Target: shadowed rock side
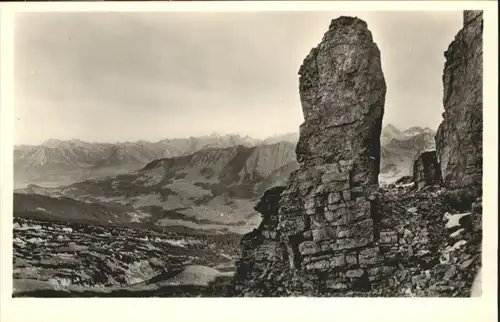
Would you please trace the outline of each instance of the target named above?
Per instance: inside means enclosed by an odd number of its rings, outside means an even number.
[[[444,93],[443,101],[444,107],[443,120],[436,135],[436,148],[444,183],[449,188],[462,188],[471,187],[476,190],[475,194],[480,196],[482,181],[482,76],[483,72],[482,45],[483,16],[481,11],[464,11],[464,26],[458,33],[445,54],[446,60],[443,77]]]
[[[428,151],[422,153],[418,155],[414,162],[413,169],[413,181],[419,189],[430,185],[439,184],[441,179],[441,174],[439,165],[437,161],[436,151]]]
[[[373,245],[379,234],[375,231],[376,211],[376,197],[372,193],[377,189],[380,158],[380,137],[386,86],[381,67],[379,51],[365,22],[359,19],[350,17],[341,17],[332,21],[320,44],[309,53],[300,69],[300,95],[305,121],[300,128],[300,138],[295,152],[301,167],[291,175],[288,185],[281,195],[279,202],[278,221],[275,232],[264,237],[264,231],[255,232],[253,236],[274,241],[274,257],[281,258],[275,266],[270,259],[259,265],[263,275],[250,282],[247,272],[252,264],[240,267],[236,279],[242,281],[236,288],[236,293],[244,289],[245,295],[269,295],[271,286],[284,294],[307,295],[323,290],[342,291],[348,289],[369,290],[371,283],[392,272],[392,268],[383,266],[384,260],[377,245]],[[253,253],[253,264],[259,262],[265,252],[264,242],[244,243],[243,254]],[[266,280],[274,280],[266,287]]]

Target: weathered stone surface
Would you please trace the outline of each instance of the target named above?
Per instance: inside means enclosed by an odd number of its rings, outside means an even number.
[[[387,231],[385,232],[380,232],[379,239],[379,243],[382,244],[390,245],[397,244],[398,240],[398,236],[396,232],[392,231]]]
[[[458,33],[445,54],[446,60],[443,78],[444,91],[443,102],[444,107],[443,120],[436,135],[436,149],[444,183],[448,188],[456,188],[475,187],[479,196],[481,194],[482,174],[482,135],[483,131],[482,104],[483,72],[483,42],[482,38],[483,28],[483,20],[482,11],[464,11],[464,26]]]
[[[346,256],[346,263],[348,267],[353,266],[358,264],[357,254],[355,253],[347,253]]]
[[[340,250],[348,250],[356,248],[363,247],[368,245],[374,241],[374,237],[373,234],[371,234],[365,237],[361,237],[345,238],[339,239],[334,243],[330,245],[330,249],[337,251]]]
[[[374,247],[372,248],[368,248],[361,250],[358,254],[358,258],[359,264],[363,266],[376,264],[381,261],[381,257],[380,252],[378,247]]]
[[[341,194],[338,192],[333,192],[335,193],[330,193],[328,196],[328,204],[336,204],[340,202],[342,198]]]
[[[290,262],[296,268],[300,266],[297,262],[308,261],[308,257],[331,251],[340,251],[367,246],[374,241],[374,226],[372,216],[372,201],[365,199],[378,185],[380,134],[386,88],[380,62],[380,54],[365,23],[357,18],[342,17],[333,20],[321,43],[309,53],[299,71],[300,95],[305,120],[300,129],[300,137],[296,151],[300,167],[290,179],[281,203],[278,229],[285,243],[293,241],[296,245],[289,248],[295,260]],[[304,231],[310,231],[312,238],[304,238]],[[315,267],[326,267],[325,261]]]
[[[325,226],[318,229],[314,229],[312,232],[313,237],[313,241],[320,241],[333,239],[337,238],[338,232],[339,231],[334,228],[329,226]]]
[[[241,282],[251,279],[252,276],[257,276],[264,272],[269,263],[284,261],[285,254],[283,245],[280,240],[276,227],[278,222],[278,213],[279,203],[284,187],[275,187],[266,191],[254,209],[262,213],[262,222],[258,228],[242,237],[241,244],[241,257],[237,265],[237,270],[236,274]]]
[[[299,245],[299,251],[301,255],[310,255],[315,254],[319,252],[321,252],[321,247],[316,242],[312,241],[305,241],[300,244]]]
[[[364,270],[360,269],[356,269],[354,270],[350,270],[346,272],[346,276],[349,278],[359,278],[365,274]]]
[[[337,226],[336,235],[337,238],[347,238],[366,237],[370,237],[373,233],[373,219],[367,219],[348,226]]]
[[[353,182],[354,186],[370,186],[377,185],[380,159],[380,139],[381,125],[384,109],[386,87],[380,63],[380,53],[365,22],[357,18],[341,17],[332,22],[320,45],[313,49],[304,61],[299,71],[300,79],[300,95],[305,121],[300,128],[300,138],[295,152],[300,163],[307,166],[311,164],[329,164],[342,161],[342,167],[352,167],[354,176],[360,174],[357,181]]]
[[[330,280],[325,283],[325,287],[336,291],[343,291],[348,289],[349,288],[347,284],[346,283],[342,283],[335,280]]]
[[[482,201],[483,200],[479,199],[472,204],[472,215],[471,213],[472,219],[472,227],[475,232],[482,231]]]
[[[427,151],[422,153],[421,153],[415,158],[413,166],[413,181],[419,189],[423,187],[440,183],[441,179],[441,170],[438,163],[436,155],[436,151]]]
[[[306,269],[309,270],[326,270],[334,268],[341,267],[345,266],[345,255],[341,253],[340,254],[323,256],[321,257],[325,259],[323,259],[318,261],[312,262],[306,265]]]
[[[379,267],[374,267],[367,270],[368,272],[370,282],[371,281],[376,281],[381,279],[391,274],[395,271],[395,268],[390,266],[377,266]]]

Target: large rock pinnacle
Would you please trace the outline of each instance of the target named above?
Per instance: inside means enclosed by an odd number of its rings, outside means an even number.
[[[312,165],[337,163],[342,160],[353,162],[353,186],[377,185],[380,160],[380,134],[385,100],[386,86],[382,71],[379,51],[365,22],[357,18],[341,17],[332,21],[329,29],[325,34],[321,43],[307,56],[299,70],[300,80],[300,95],[305,121],[300,128],[300,137],[296,152],[299,162],[306,168]]]
[[[386,86],[381,66],[380,53],[365,22],[357,18],[341,17],[332,21],[320,44],[311,50],[299,70],[300,96],[305,120],[300,129],[300,137],[296,150],[300,168],[291,175],[287,187],[274,200],[280,204],[269,215],[265,214],[264,218],[277,218],[271,225],[265,219],[260,228],[244,238],[242,258],[238,275],[243,281],[253,274],[243,273],[243,266],[261,277],[275,270],[293,272],[292,282],[283,286],[287,293],[295,287],[295,294],[308,294],[323,289],[338,291],[349,289],[368,290],[371,284],[393,272],[393,268],[386,262],[377,243],[380,235],[376,227],[377,220],[376,199],[372,193],[378,186],[380,155],[380,137],[386,90]],[[265,295],[265,283],[257,286],[244,282],[241,287]]]
[[[380,137],[386,90],[386,86],[381,66],[380,53],[365,22],[359,19],[350,17],[340,17],[332,22],[321,43],[309,53],[300,69],[300,94],[305,120],[300,129],[300,137],[296,151],[301,167],[292,177],[281,201],[278,229],[287,248],[289,263],[292,268],[309,271],[328,271],[332,269],[345,272],[352,267],[351,277],[327,279],[328,287],[340,289],[353,287],[360,279],[367,280],[374,277],[363,268],[380,263],[378,247],[370,247],[379,235],[375,230],[376,213],[374,199],[370,194],[378,185],[380,154]]]

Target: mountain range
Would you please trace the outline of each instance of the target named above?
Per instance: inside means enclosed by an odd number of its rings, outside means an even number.
[[[298,141],[298,133],[292,132],[261,139],[257,139],[246,136],[231,134],[222,135],[215,133],[206,136],[172,139],[167,139],[155,142],[142,141],[111,143],[90,143],[79,140],[72,140],[66,141],[50,139],[39,145],[24,145],[16,146],[14,150],[14,176],[16,188],[22,187],[28,184],[36,184],[49,187],[69,184],[89,179],[116,175],[138,170],[151,161],[163,158],[171,158],[189,155],[201,150],[211,148],[225,148],[240,145],[246,147],[274,144],[280,142],[288,142],[294,144]],[[419,152],[435,148],[434,140],[435,132],[429,128],[411,127],[405,130],[401,130],[389,123],[383,129],[381,135],[381,174],[392,173],[398,175],[410,175],[414,156]]]
[[[383,129],[381,133],[381,163],[380,170],[381,174],[392,174],[395,176],[400,176],[411,175],[414,158],[421,152],[435,149],[435,136],[436,132],[429,128],[415,127],[411,127],[405,130],[401,130],[388,123]]]
[[[15,177],[17,182],[24,180],[27,185],[19,185],[14,194],[14,210],[16,216],[62,221],[93,221],[101,224],[124,225],[180,226],[198,229],[244,233],[258,225],[261,216],[254,210],[254,205],[262,193],[270,187],[285,184],[290,174],[299,167],[294,152],[298,133],[291,133],[260,140],[234,135],[214,135],[195,138],[164,140],[154,143],[143,141],[112,144],[106,143],[89,143],[78,140],[65,141],[49,140],[38,146],[20,146],[15,149]],[[434,143],[434,132],[427,128],[415,127],[402,131],[388,124],[382,131],[381,174],[396,177],[409,174],[413,159],[418,152],[432,148]],[[45,184],[43,180],[52,181],[55,185]]]
[[[43,187],[31,184],[24,188],[15,190],[15,210],[23,217],[28,213],[32,217],[57,220],[71,220],[79,218],[69,214],[76,214],[80,211],[85,220],[92,220],[107,224],[119,224],[130,223],[161,226],[184,226],[197,229],[229,230],[235,232],[244,232],[258,224],[260,217],[253,208],[256,201],[265,190],[276,184],[284,184],[292,171],[298,168],[295,159],[295,145],[288,142],[280,142],[274,144],[249,147],[240,145],[223,148],[207,148],[188,155],[178,157],[157,159],[152,161],[139,170],[107,177],[96,178],[57,187]]]
[[[33,183],[45,186],[56,186],[93,178],[120,174],[139,169],[149,162],[156,159],[177,157],[192,154],[198,151],[209,148],[223,148],[240,145],[246,147],[271,144],[283,141],[295,143],[295,133],[274,136],[263,140],[235,134],[221,135],[217,133],[199,137],[168,139],[155,142],[144,141],[109,143],[90,143],[75,139],[66,141],[50,139],[39,145],[20,145],[14,147],[14,177],[16,187],[21,187]]]

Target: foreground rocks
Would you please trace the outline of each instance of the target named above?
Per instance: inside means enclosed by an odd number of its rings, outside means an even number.
[[[446,60],[443,77],[444,93],[443,101],[444,107],[443,120],[436,135],[436,149],[445,185],[450,188],[476,187],[478,197],[481,193],[482,177],[482,130],[483,124],[482,111],[483,57],[483,42],[482,38],[483,26],[483,16],[482,11],[464,11],[464,26],[458,33],[445,54]]]
[[[189,265],[203,265],[212,267],[222,272],[234,271],[234,260],[237,256],[237,244],[239,239],[237,235],[192,235],[181,233],[119,227],[110,227],[87,224],[68,224],[30,220],[16,217],[14,225],[13,261],[14,296],[42,296],[47,295],[59,296],[102,296],[119,287],[126,288],[135,287],[133,292],[128,292],[129,297],[149,289],[149,296],[159,296],[158,292],[151,291],[151,284],[167,280]],[[208,290],[199,287],[189,290],[195,294],[206,294]],[[183,295],[179,286],[177,290],[169,289],[169,294]],[[90,290],[100,290],[91,294]]]
[[[263,249],[247,240],[247,244],[243,245],[247,255],[242,259],[249,266],[237,265],[243,272],[237,272],[233,281],[232,295],[241,296],[292,296],[381,297],[466,297],[470,295],[474,279],[481,266],[481,254],[482,228],[480,224],[470,225],[481,221],[481,199],[477,200],[472,208],[465,212],[460,212],[448,203],[450,191],[436,185],[416,190],[407,185],[388,189],[380,189],[377,209],[382,215],[375,228],[379,231],[379,238],[375,244],[385,260],[386,265],[370,268],[369,272],[377,272],[385,277],[377,281],[372,278],[369,289],[363,289],[361,283],[349,289],[338,290],[319,286],[322,279],[341,275],[334,271],[323,273],[318,272],[316,279],[312,277],[306,278],[300,270],[294,270],[284,261],[266,261],[264,256],[252,257],[252,254],[263,253]],[[354,280],[362,271],[358,269],[349,269],[345,276]],[[363,260],[372,259],[366,251],[357,256]],[[260,268],[258,275],[252,273],[251,264]],[[344,260],[349,260],[347,255]]]
[[[240,281],[247,281],[258,280],[261,275],[264,274],[270,265],[277,265],[284,262],[284,254],[282,250],[284,246],[280,239],[280,234],[275,230],[277,229],[279,204],[284,187],[274,187],[265,192],[255,209],[262,214],[262,221],[259,227],[246,235],[241,239],[242,251],[241,256],[237,266],[236,274],[240,276]],[[237,288],[245,286],[239,284]]]
[[[389,296],[450,297],[465,297],[469,296],[474,277],[481,265],[481,252],[482,228],[473,228],[468,222],[472,220],[476,221],[481,215],[471,209],[465,212],[460,212],[447,202],[449,191],[445,188],[435,185],[416,190],[410,188],[385,190],[381,194],[380,211],[384,213],[383,228],[395,231],[398,237],[398,249],[397,253],[398,269],[379,293]]]

